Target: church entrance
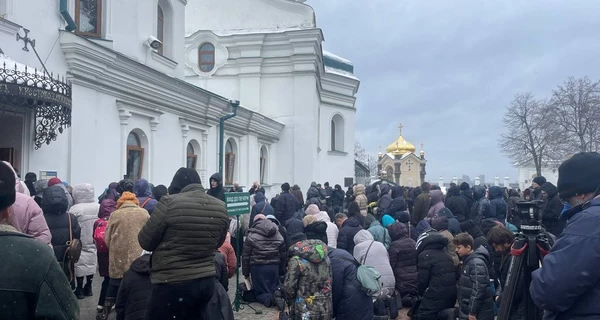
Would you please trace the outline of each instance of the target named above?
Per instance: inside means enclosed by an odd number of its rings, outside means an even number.
[[[23,141],[24,125],[24,114],[17,113],[1,112],[0,110],[0,161],[6,161],[12,164],[14,168],[22,172],[24,168],[23,169],[24,159],[23,154],[25,150]]]

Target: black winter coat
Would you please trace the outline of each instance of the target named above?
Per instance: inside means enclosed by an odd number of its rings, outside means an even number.
[[[503,189],[497,186],[494,186],[489,189],[490,203],[489,217],[484,218],[493,218],[503,223],[504,223],[506,219],[507,209],[507,204],[504,198],[504,194]]]
[[[340,249],[345,250],[353,256],[353,252],[355,245],[354,240],[354,236],[361,230],[363,230],[362,226],[359,224],[358,220],[353,217],[350,217],[344,222],[338,234],[337,244],[337,248]]]
[[[459,196],[454,196],[447,198],[445,206],[449,209],[458,221],[459,223],[465,221],[469,213],[469,208],[468,203],[466,197],[458,195]]]
[[[315,240],[320,240],[326,244],[328,244],[328,239],[326,231],[327,229],[327,223],[322,221],[316,221],[304,227],[304,232],[306,235],[308,240],[314,239]]]
[[[490,286],[490,279],[488,271],[488,266],[490,262],[489,252],[485,248],[480,247],[471,254],[465,257],[463,262],[463,266],[458,285],[459,289],[458,293],[459,309],[459,318],[467,320],[469,315],[475,315],[478,320],[494,320],[494,316],[492,294]]]
[[[408,237],[408,229],[406,225],[398,221],[387,227],[392,241],[389,250],[389,261],[394,273],[395,281],[395,289],[400,293],[401,297],[412,296],[416,297],[418,293],[417,251],[415,247],[415,241]]]
[[[51,243],[58,262],[62,262],[68,247],[66,243],[70,240],[69,223],[69,219],[71,219],[71,230],[73,239],[80,239],[81,231],[77,218],[75,216],[66,213],[68,205],[68,200],[65,192],[60,186],[54,186],[46,189],[43,194],[42,207],[48,227],[52,236]]]
[[[311,186],[307,192],[307,201],[314,198],[319,199],[320,197],[320,193],[318,189],[316,187],[312,186]]]
[[[207,192],[207,194],[212,196],[222,201],[225,201],[225,191],[223,187],[223,181],[222,176],[220,173],[216,173],[211,176],[209,181],[215,180],[218,183],[216,188],[213,188],[211,183],[209,182],[210,189]]]
[[[345,192],[341,189],[334,189],[334,190],[331,197],[331,202],[333,206],[343,206],[345,196]]]
[[[228,287],[228,283],[227,270],[225,262],[225,257],[219,253],[215,253],[215,260],[216,272],[215,283],[215,289],[212,297],[207,306],[205,320],[233,320],[234,318],[231,302],[227,293]]]
[[[261,265],[276,264],[280,266],[280,270],[283,270],[286,263],[287,248],[285,246],[285,241],[279,232],[276,224],[266,219],[262,219],[255,222],[249,230],[248,234],[244,243],[242,255],[242,272],[244,276],[249,276],[251,265]]]
[[[358,320],[371,320],[374,318],[372,298],[367,295],[361,288],[360,283],[357,278],[357,271],[358,265],[351,254],[343,250],[328,248],[328,257],[329,255],[332,271],[332,289],[333,311],[333,317],[337,319]]]
[[[489,244],[487,238],[483,234],[480,227],[474,225],[473,221],[466,221],[460,225],[463,232],[467,232],[473,237],[474,241],[474,245],[473,250],[477,250],[479,247],[483,247],[487,250],[489,255],[492,259],[488,261],[488,270],[490,278],[497,281],[497,276],[500,265],[501,262],[501,254],[496,253],[493,249]],[[500,257],[497,262],[497,257]]]
[[[118,293],[115,305],[115,309],[117,314],[117,320],[141,320],[145,319],[147,305],[152,292],[153,285],[150,280],[150,254],[146,254],[138,258],[131,264],[130,269],[124,275]]]
[[[448,239],[439,233],[435,232],[430,232],[422,235],[420,239],[420,245],[417,249],[418,255],[418,289],[422,297],[421,303],[418,312],[419,318],[428,318],[435,319],[440,311],[451,308],[455,306],[457,294],[456,277],[456,270],[452,259],[446,251],[448,243]]]
[[[551,233],[557,237],[561,234],[566,224],[559,218],[564,206],[559,197],[557,188],[551,183],[548,182],[541,186],[542,190],[546,192],[548,196],[546,204],[542,212],[542,223],[546,230]]]
[[[475,186],[473,192],[475,201],[472,207],[470,212],[469,219],[474,221],[476,225],[481,225],[481,223],[485,218],[490,216],[490,202],[485,196],[486,191],[484,187],[480,186]]]
[[[467,202],[467,206],[469,211],[467,211],[467,215],[468,214],[473,205],[475,201],[473,197],[473,191],[470,189],[466,189],[468,190],[463,190],[461,193],[461,197],[465,199]]]
[[[254,198],[255,204],[252,208],[249,223],[252,224],[256,215],[261,213],[265,215],[265,216],[270,215],[274,215],[274,210],[272,206],[268,203],[266,198],[262,192],[256,192]]]
[[[303,224],[302,219],[303,214],[302,211],[297,211],[291,219],[287,220],[285,224],[284,225],[288,236],[288,240],[292,241],[291,240],[292,235],[299,233],[303,233],[304,232],[304,228]]]
[[[275,217],[283,224],[294,215],[297,210],[298,206],[298,202],[295,196],[288,192],[282,192],[279,197],[275,209]]]

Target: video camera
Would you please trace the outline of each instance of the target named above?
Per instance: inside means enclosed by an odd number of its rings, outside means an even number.
[[[513,217],[513,223],[521,230],[523,225],[534,226],[538,226],[541,219],[541,213],[546,203],[544,200],[534,200],[530,201],[516,202],[517,208],[517,217]]]

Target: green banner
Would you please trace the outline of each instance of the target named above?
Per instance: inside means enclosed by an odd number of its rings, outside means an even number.
[[[250,193],[241,192],[239,193],[225,193],[225,199],[226,207],[228,215],[233,216],[237,216],[245,214],[251,214],[250,201]]]

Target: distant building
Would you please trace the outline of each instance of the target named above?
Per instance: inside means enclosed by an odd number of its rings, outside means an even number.
[[[537,172],[534,163],[518,163],[514,165],[517,169],[518,179],[518,185],[521,190],[525,189],[531,186],[533,178],[537,177]],[[552,183],[556,186],[558,179],[558,167],[562,161],[547,161],[543,166],[541,171],[543,177],[545,177],[547,181]]]
[[[414,145],[404,139],[402,135],[402,125],[399,126],[400,132],[399,137],[386,148],[386,154],[379,152],[378,159],[378,167],[380,178],[392,181],[398,185],[412,187],[420,186],[425,180],[426,170],[426,163],[424,149],[422,144],[419,156],[415,154],[416,149]]]

